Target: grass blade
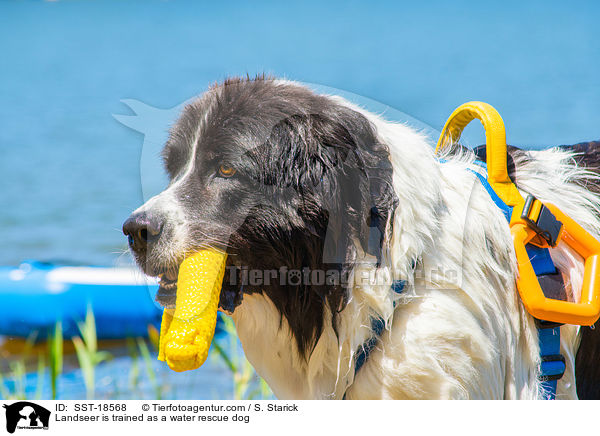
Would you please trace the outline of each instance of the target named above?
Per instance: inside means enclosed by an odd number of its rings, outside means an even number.
[[[44,381],[44,376],[46,367],[45,362],[44,356],[40,353],[38,357],[37,379],[37,383],[35,393],[35,399],[39,400],[42,396]]]
[[[151,358],[149,350],[147,345],[143,338],[138,337],[137,339],[138,347],[144,361],[147,374],[152,387],[153,387],[157,401],[162,399],[162,388],[156,379],[156,375],[153,369],[152,365],[153,359]]]
[[[95,381],[93,361],[90,354],[86,348],[85,344],[81,338],[76,336],[72,338],[72,342],[73,342],[84,380],[84,382],[86,389],[86,395],[87,399],[93,399],[95,392]]]
[[[50,378],[52,394],[52,398],[53,400],[57,399],[58,381],[63,369],[63,337],[62,322],[58,320],[55,325],[54,332],[50,335],[48,343],[49,349],[49,356]]]

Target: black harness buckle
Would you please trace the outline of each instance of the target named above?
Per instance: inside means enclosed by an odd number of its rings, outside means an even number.
[[[527,222],[532,229],[552,247],[556,247],[558,243],[560,235],[563,225],[547,207],[536,198],[530,194],[528,194],[523,207],[521,218]],[[532,216],[532,210],[537,201],[540,203],[540,210],[536,217]]]
[[[554,355],[541,355],[541,375],[537,378],[542,382],[558,380],[562,378],[566,369],[566,362],[564,357],[559,354]]]

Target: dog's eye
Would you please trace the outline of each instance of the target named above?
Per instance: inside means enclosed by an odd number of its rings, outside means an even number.
[[[230,166],[226,165],[221,165],[218,172],[219,176],[227,178],[231,177],[235,174],[237,170],[234,168]]]

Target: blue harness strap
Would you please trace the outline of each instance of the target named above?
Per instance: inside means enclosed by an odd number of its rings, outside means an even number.
[[[560,353],[560,325],[554,323],[550,323],[540,320],[536,320],[541,361],[539,378],[543,391],[541,396],[545,399],[552,400],[556,398],[557,382],[564,373],[566,368],[565,359]],[[549,249],[542,248],[529,244],[525,247],[535,273],[539,279],[548,276],[557,275],[557,271],[551,257]],[[483,175],[474,170],[470,170],[476,175],[496,205],[503,213],[508,222],[510,222],[512,213],[512,208],[505,204],[496,193]],[[476,163],[486,169],[486,165],[482,162]]]
[[[564,373],[566,368],[564,357],[560,353],[560,326],[556,325],[552,327],[543,328],[538,326],[538,333],[540,350],[541,364],[539,378],[543,389],[542,398],[549,400],[554,400],[556,396],[557,384],[558,379],[560,379]]]
[[[536,325],[538,329],[541,362],[539,379],[543,390],[542,395],[544,399],[552,400],[556,398],[557,382],[564,374],[566,367],[564,358],[560,353],[560,324],[552,323],[536,319]],[[555,267],[548,249],[528,244],[526,248],[533,268],[539,280],[554,275],[559,275]],[[355,376],[364,365],[378,342],[385,327],[385,321],[380,317],[372,317],[371,322],[372,335],[357,351],[355,357]],[[479,180],[495,204],[502,212],[508,222],[510,222],[513,208],[504,203],[493,189],[485,176],[475,170],[469,169]],[[392,283],[392,290],[399,294],[403,292],[406,282],[402,280],[397,280]],[[486,162],[476,161],[477,165],[487,169]],[[441,158],[439,162],[446,162]]]
[[[371,337],[361,346],[357,352],[355,358],[355,375],[360,370],[368,358],[378,342],[385,327],[385,321],[380,317],[371,318],[371,329],[373,333]],[[405,287],[406,283],[404,280],[396,280],[392,282],[391,289],[398,294],[402,293]],[[394,302],[394,308],[396,305]]]
[[[361,348],[357,351],[355,359],[355,374],[360,370],[375,347],[385,327],[385,323],[382,318],[378,317],[379,318],[371,318],[371,324],[372,336],[363,344]]]

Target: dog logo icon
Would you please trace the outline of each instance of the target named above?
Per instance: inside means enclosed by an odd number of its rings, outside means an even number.
[[[51,412],[45,408],[34,403],[25,401],[21,401],[8,405],[2,405],[6,410],[6,428],[9,433],[14,433],[17,428],[22,429],[48,429],[50,416]]]

